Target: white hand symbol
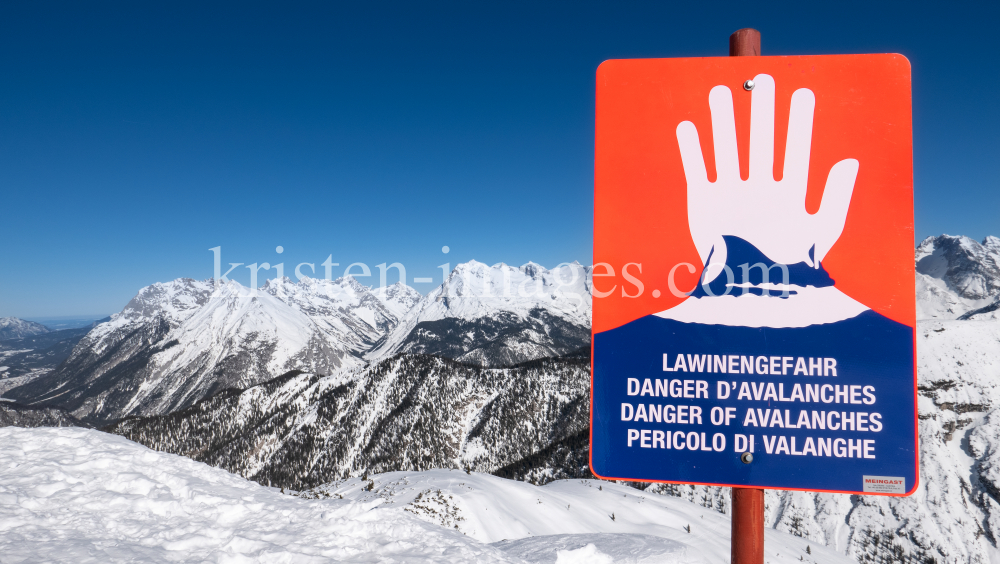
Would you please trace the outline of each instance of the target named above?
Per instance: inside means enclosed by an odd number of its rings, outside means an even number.
[[[745,182],[740,178],[732,94],[728,86],[714,86],[709,95],[718,180],[709,183],[696,127],[689,121],[680,123],[676,130],[687,186],[689,229],[705,268],[705,283],[722,273],[727,255],[723,235],[737,236],[747,241],[768,257],[782,264],[807,263],[816,268],[843,232],[859,166],[856,159],[843,159],[831,168],[823,194],[820,210],[814,215],[807,213],[805,206],[815,100],[813,92],[805,88],[795,91],[792,96],[782,181],[774,181],[774,114],[775,86],[772,76],[762,74],[755,76],[751,102],[749,177]],[[720,268],[709,270],[709,261]]]

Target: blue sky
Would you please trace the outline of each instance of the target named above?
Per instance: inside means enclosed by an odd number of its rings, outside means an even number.
[[[913,64],[916,225],[917,239],[933,234],[1000,235],[999,75],[992,28],[1000,18],[996,1],[973,3],[875,3],[617,2],[293,3],[86,3],[5,2],[0,8],[0,184],[3,223],[0,250],[0,315],[27,317],[105,314],[117,311],[145,284],[182,277],[206,278],[212,276],[212,247],[222,246],[224,262],[285,262],[287,275],[300,262],[368,263],[402,262],[410,276],[442,278],[437,265],[475,259],[489,263],[591,261],[594,70],[605,58],[725,56],[729,33],[744,26],[762,30],[764,55],[900,52]]]

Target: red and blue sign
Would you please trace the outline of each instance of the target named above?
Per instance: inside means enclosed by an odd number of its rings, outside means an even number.
[[[901,55],[828,56],[615,60],[604,62],[597,72],[591,469],[600,478],[908,496],[918,484],[916,397],[910,67]]]

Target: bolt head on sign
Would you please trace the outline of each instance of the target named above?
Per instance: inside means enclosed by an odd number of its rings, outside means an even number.
[[[918,484],[916,401],[910,65],[901,54],[610,60],[597,70],[595,165],[595,215],[591,469],[604,478],[908,496]]]

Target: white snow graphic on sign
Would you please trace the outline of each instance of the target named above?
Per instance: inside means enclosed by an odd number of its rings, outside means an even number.
[[[732,92],[724,84],[713,87],[709,95],[717,179],[710,183],[696,125],[689,121],[680,122],[676,130],[687,186],[689,230],[705,269],[693,297],[716,297],[712,300],[690,299],[657,315],[682,322],[755,327],[801,327],[821,323],[830,323],[857,316],[869,308],[839,291],[822,269],[821,262],[843,232],[859,167],[857,159],[844,159],[834,165],[829,172],[820,210],[810,215],[805,207],[815,99],[813,92],[803,87],[792,94],[783,174],[781,180],[774,179],[775,82],[769,74],[757,74],[752,91],[749,172],[747,181],[740,176]]]

